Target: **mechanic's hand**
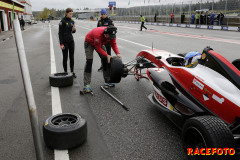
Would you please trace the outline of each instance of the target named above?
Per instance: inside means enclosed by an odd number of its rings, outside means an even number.
[[[116,55],[121,59],[122,59],[122,56],[119,54]]]
[[[108,63],[110,63],[110,59],[113,57],[109,55],[107,55],[107,59]]]
[[[72,28],[72,31],[75,32],[76,31],[75,24]]]
[[[60,45],[60,47],[63,51],[65,48],[65,46],[64,45]]]

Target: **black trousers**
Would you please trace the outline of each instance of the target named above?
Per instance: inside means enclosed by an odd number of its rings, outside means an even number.
[[[108,55],[111,55],[111,46],[109,41],[106,45],[105,43],[106,50]]]
[[[142,22],[141,25],[140,29],[142,32],[142,28],[148,29],[144,26],[144,22]]]
[[[72,41],[68,43],[64,43],[64,48],[65,46],[64,50],[62,50],[63,55],[63,59],[62,63],[63,63],[64,72],[67,72],[67,65],[68,57],[69,55],[70,62],[70,66],[71,72],[74,72],[74,55],[75,45],[74,41]]]

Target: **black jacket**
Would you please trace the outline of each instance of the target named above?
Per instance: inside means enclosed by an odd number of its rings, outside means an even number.
[[[218,14],[217,18],[219,21],[223,21],[224,16],[225,15],[221,13],[219,14]]]
[[[66,17],[64,17],[59,24],[59,38],[60,44],[69,43],[69,42],[74,41],[72,34],[73,33],[75,33],[76,31],[73,32],[72,30],[74,23],[75,22],[71,19]]]
[[[105,26],[114,25],[111,19],[107,17],[104,19],[101,18],[98,22],[97,27]]]

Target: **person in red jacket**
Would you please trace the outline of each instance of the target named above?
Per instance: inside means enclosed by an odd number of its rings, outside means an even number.
[[[174,21],[174,14],[172,12],[170,16],[171,18],[171,22],[169,23],[173,23]]]
[[[112,56],[106,53],[106,49],[104,45],[110,42],[110,44],[113,50],[120,59],[121,57],[117,46],[116,39],[117,28],[113,26],[109,26],[107,27],[99,27],[95,28],[92,30],[86,35],[84,45],[86,57],[86,63],[84,71],[84,86],[83,90],[86,92],[91,92],[92,90],[90,86],[91,81],[91,77],[93,58],[93,54],[94,50],[98,53],[101,58],[101,60],[103,67],[103,76],[105,81],[105,85],[112,87],[116,86],[110,82],[110,78],[109,73],[107,69],[109,63]]]

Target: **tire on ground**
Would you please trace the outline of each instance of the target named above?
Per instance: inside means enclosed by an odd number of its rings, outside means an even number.
[[[50,86],[57,87],[61,87],[72,86],[73,82],[73,77],[72,73],[54,73],[56,74],[51,74],[49,77]]]
[[[82,144],[86,141],[87,137],[87,125],[86,120],[80,117],[79,115],[75,114],[65,113],[60,114],[54,115],[48,118],[43,126],[43,135],[45,144],[49,147],[49,148],[62,150],[74,148]]]
[[[115,56],[116,57],[111,58],[110,74],[110,82],[113,83],[119,83],[121,80],[121,78],[123,74],[124,70],[124,66],[121,59],[120,58]]]
[[[233,61],[232,63],[240,72],[240,59],[237,59]]]
[[[197,117],[194,117],[187,120],[183,127],[182,134],[182,139],[187,153],[187,148],[192,148],[193,150],[192,154],[196,148],[228,148],[235,148],[235,143],[234,138],[230,130],[224,122],[220,119],[216,117],[212,116],[201,116]],[[235,158],[232,156],[226,155],[219,156],[215,153],[214,156],[188,156],[188,158],[192,160],[204,158],[208,158],[208,160],[232,160]]]

